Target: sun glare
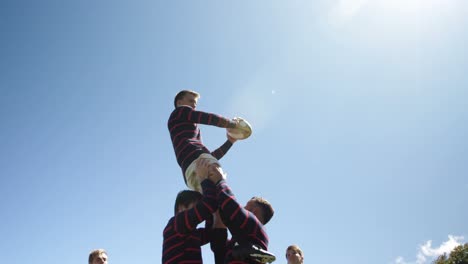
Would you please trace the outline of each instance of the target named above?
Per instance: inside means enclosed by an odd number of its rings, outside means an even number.
[[[379,0],[375,2],[384,10],[390,13],[397,14],[403,16],[412,16],[415,18],[420,18],[424,16],[430,15],[434,12],[436,12],[440,10],[444,10],[454,4],[458,0]]]
[[[406,22],[426,20],[441,19],[442,17],[456,13],[457,7],[463,0],[337,0],[330,11],[329,20],[332,24],[340,26],[345,24],[352,20],[357,16],[373,14],[382,19],[389,21],[406,21]]]

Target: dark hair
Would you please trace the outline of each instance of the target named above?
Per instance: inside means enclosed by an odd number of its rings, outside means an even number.
[[[270,203],[265,199],[260,197],[254,197],[250,200],[253,200],[258,207],[261,208],[262,212],[263,222],[262,224],[266,224],[270,221],[274,214],[274,210]]]
[[[177,101],[183,99],[183,97],[187,94],[191,94],[195,96],[197,98],[201,97],[200,96],[197,92],[189,90],[183,90],[179,92],[178,92],[174,99],[174,107],[177,107]]]
[[[178,207],[182,205],[183,206],[188,207],[191,203],[196,202],[197,202],[202,198],[202,194],[196,191],[188,190],[184,190],[179,192],[176,198],[174,209],[174,214],[177,214],[178,210]]]

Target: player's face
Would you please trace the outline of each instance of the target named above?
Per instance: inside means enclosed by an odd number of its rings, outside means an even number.
[[[260,217],[262,212],[257,205],[257,203],[253,200],[249,200],[245,206],[244,205],[244,209],[245,209],[249,211],[253,214],[261,221]]]
[[[287,250],[286,254],[287,262],[289,264],[298,264],[303,263],[303,257],[297,252],[293,250]]]
[[[253,212],[255,209],[255,202],[251,200],[250,199],[244,207],[244,209],[249,210],[247,211]]]
[[[186,105],[192,107],[194,109],[195,109],[198,101],[198,98],[194,95],[190,94],[186,94],[183,98],[178,101],[178,105]]]
[[[107,255],[104,253],[102,253],[100,254],[94,258],[91,264],[105,264],[109,263],[107,261]]]

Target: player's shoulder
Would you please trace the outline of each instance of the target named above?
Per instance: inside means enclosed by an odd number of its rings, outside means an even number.
[[[172,111],[170,115],[169,120],[179,117],[193,110],[191,107],[185,106],[178,106]]]
[[[164,236],[165,235],[173,231],[173,225],[175,220],[175,216],[172,216],[169,220],[165,227],[163,231]]]

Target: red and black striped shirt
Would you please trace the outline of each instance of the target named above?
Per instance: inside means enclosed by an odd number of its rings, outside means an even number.
[[[165,264],[202,264],[202,259],[201,246],[211,241],[213,229],[209,228],[197,228],[198,224],[211,217],[213,212],[217,210],[216,190],[215,184],[208,180],[204,180],[201,184],[203,191],[203,198],[191,209],[178,213],[169,220],[163,232],[163,242],[162,263]]]
[[[224,128],[231,127],[235,127],[235,122],[216,114],[197,111],[188,106],[178,106],[171,114],[168,121],[168,127],[176,157],[178,163],[181,168],[184,176],[186,170],[193,161],[198,158],[201,154],[205,153],[213,155],[218,160],[222,158],[232,145],[232,143],[228,140],[220,147],[211,153],[202,143],[201,133],[198,124],[210,125]]]
[[[226,263],[234,264],[248,263],[242,261],[232,260],[232,248],[236,242],[241,245],[250,244],[248,243],[255,244],[265,250],[268,250],[269,239],[264,227],[254,214],[247,210],[237,202],[235,197],[230,188],[224,180],[221,180],[216,186],[218,205],[223,222],[229,230],[232,236],[231,240],[227,244]]]

